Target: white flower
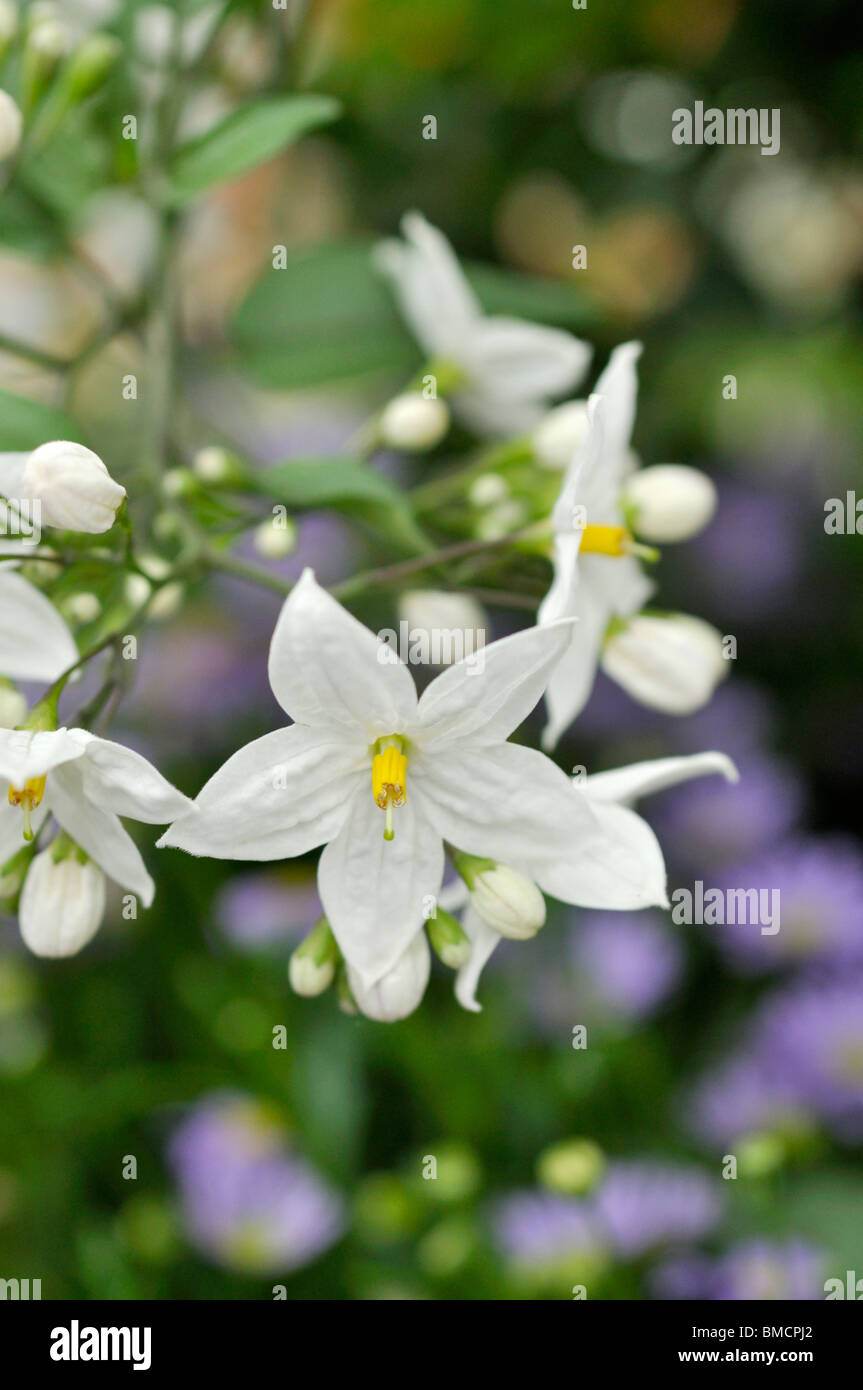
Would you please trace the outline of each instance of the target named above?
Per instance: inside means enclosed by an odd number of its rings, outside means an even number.
[[[699,709],[710,699],[718,683],[727,676],[731,666],[724,657],[722,635],[707,622],[692,616],[678,613],[660,616],[644,613],[624,621],[609,636],[603,646],[600,660],[603,670],[639,702],[670,714],[683,715]]]
[[[448,407],[443,399],[425,397],[420,391],[408,391],[394,398],[385,406],[380,416],[378,429],[381,442],[388,447],[407,452],[422,452],[432,449],[445,437],[450,425],[450,416]]]
[[[456,368],[463,380],[451,397],[457,414],[470,429],[481,435],[503,436],[527,432],[542,418],[549,400],[570,390],[588,369],[591,348],[567,332],[501,316],[486,316],[465,277],[447,239],[418,213],[409,213],[402,220],[403,241],[389,239],[378,248],[377,264],[392,282],[404,317],[415,337],[431,361]]]
[[[534,431],[532,440],[534,452],[540,465],[547,468],[561,470],[565,469],[586,437],[589,422],[587,400],[577,400],[564,403],[554,408],[547,414]]]
[[[112,479],[105,464],[94,452],[79,444],[67,441],[53,441],[39,447],[26,458],[21,477],[22,496],[40,501],[44,523],[50,526],[96,534],[109,530],[126,495],[124,488]]]
[[[589,428],[565,475],[560,495],[551,516],[554,535],[554,579],[537,615],[541,625],[566,617],[577,617],[569,648],[553,673],[546,694],[548,721],[543,737],[544,747],[551,748],[586,703],[594,682],[602,640],[611,617],[626,616],[640,609],[653,589],[628,545],[628,532],[621,505],[624,481],[634,465],[629,445],[634,418],[637,389],[635,365],[642,348],[639,343],[629,343],[615,349],[588,404]]]
[[[78,652],[72,634],[60,614],[47,597],[12,569],[0,567],[0,675],[22,680],[52,682],[78,660]]]
[[[685,541],[700,532],[713,517],[717,502],[716,488],[711,479],[701,471],[684,465],[660,464],[633,473],[626,486],[624,501],[627,509],[632,511],[633,529],[646,540],[661,543]]]
[[[634,815],[630,807],[638,798],[704,775],[719,773],[732,783],[739,779],[734,763],[725,755],[715,751],[701,754],[652,760],[589,776],[583,784],[574,782],[572,788],[585,798],[595,813],[607,819],[609,834],[616,830],[622,839],[626,832],[628,819]],[[463,1007],[471,1011],[479,1011],[481,1007],[476,1001],[476,991],[482,971],[502,938],[502,934],[480,915],[464,884],[450,885],[441,895],[440,905],[452,911],[464,906],[462,926],[471,943],[471,957],[458,973],[455,988],[456,998]]]
[[[276,860],[301,855],[325,843],[317,878],[324,911],[347,963],[369,989],[393,968],[421,928],[425,906],[437,897],[444,871],[444,840],[458,851],[506,864],[535,881],[541,890],[572,904],[623,909],[666,902],[663,856],[650,829],[633,812],[593,807],[544,754],[505,742],[539,700],[551,670],[570,640],[569,622],[529,629],[485,647],[481,670],[469,658],[445,669],[419,698],[408,668],[325,592],[307,569],[284,604],[270,647],[269,676],[276,699],[296,722],[240,749],[199,793],[193,810],[173,825],[160,841],[200,855],[243,860]]]
[[[15,153],[20,143],[22,131],[22,118],[20,110],[13,98],[4,90],[0,89],[0,161],[7,159]]]
[[[423,998],[430,974],[431,956],[429,944],[424,931],[420,930],[416,933],[408,947],[390,968],[371,986],[367,985],[359,972],[348,966],[348,980],[355,1002],[362,1013],[378,1022],[394,1022],[409,1016],[416,1009]]]
[[[0,779],[8,788],[8,796],[0,800],[0,865],[5,864],[43,822],[48,812],[110,879],[138,896],[146,907],[151,904],[155,888],[137,848],[119,820],[120,815],[151,824],[166,824],[191,805],[144,757],[116,743],[99,738],[80,728],[51,730],[0,730]]]
[[[25,945],[37,956],[56,958],[72,956],[82,949],[96,934],[104,916],[106,894],[105,875],[97,865],[88,859],[83,860],[74,850],[55,862],[52,846],[36,856],[27,873],[19,904],[19,926]]]

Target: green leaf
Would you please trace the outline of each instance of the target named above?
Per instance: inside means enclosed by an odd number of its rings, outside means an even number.
[[[309,131],[336,119],[340,112],[340,105],[334,98],[313,94],[301,94],[295,96],[265,100],[239,108],[200,138],[188,144],[178,152],[169,176],[168,201],[176,205],[190,201],[218,184],[232,180],[272,158]]]
[[[265,387],[300,389],[377,372],[409,373],[420,364],[422,354],[400,319],[390,288],[372,264],[373,239],[324,244],[292,253],[284,269],[268,269],[240,306],[233,322],[232,336],[244,369]],[[527,318],[542,323],[577,328],[592,320],[592,312],[583,294],[570,284],[539,280],[492,267],[467,265],[466,273],[487,312]]]
[[[80,441],[80,433],[70,419],[57,408],[0,390],[0,449],[8,451],[23,451],[32,449],[50,440],[65,439]]]
[[[407,498],[387,477],[360,460],[336,457],[289,460],[247,476],[246,486],[280,502],[289,508],[302,510],[330,507],[343,510],[385,533],[390,539],[412,551],[430,549],[430,542],[418,526]]]

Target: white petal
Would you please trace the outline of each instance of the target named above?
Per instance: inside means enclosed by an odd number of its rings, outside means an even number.
[[[38,732],[0,729],[0,780],[22,789],[27,781],[45,775],[61,764],[83,756],[84,748],[64,727],[55,731],[44,731]]]
[[[413,759],[414,781],[420,779],[431,817],[440,835],[457,849],[509,865],[535,878],[533,866],[557,855],[565,858],[573,853],[582,837],[591,834],[596,823],[587,801],[574,793],[569,779],[548,757],[534,750],[512,744],[484,748],[455,743],[444,750],[421,750]]]
[[[77,764],[67,764],[52,773],[47,795],[52,813],[60,824],[112,881],[136,895],[146,908],[152,904],[155,889],[138,848],[123,827],[118,817],[90,801],[84,793],[83,781]]]
[[[406,241],[387,240],[377,248],[375,258],[378,268],[391,280],[402,313],[411,331],[422,347],[433,356],[456,357],[467,325],[480,316],[481,308],[462,271],[452,247],[443,234],[418,213],[408,213],[402,220],[402,229]]]
[[[578,619],[573,628],[570,642],[560,661],[551,674],[545,696],[548,719],[542,738],[543,747],[550,751],[586,704],[594,685],[602,639],[611,616],[604,594],[596,592],[589,565],[576,595]]]
[[[516,401],[493,394],[479,387],[460,389],[453,393],[450,400],[454,413],[467,429],[481,438],[511,438],[529,433],[541,421],[546,409],[545,403],[540,401]]]
[[[436,897],[443,877],[444,858],[442,840],[430,822],[424,798],[412,783],[409,769],[406,805],[394,811],[394,839],[388,842],[383,839],[384,814],[373,802],[370,786],[361,786],[353,797],[342,830],[326,847],[319,862],[318,883],[322,904],[342,953],[369,989],[404,953],[423,919],[430,899]]]
[[[553,669],[569,644],[572,624],[565,620],[547,626],[530,628],[486,646],[443,671],[424,692],[418,707],[418,724],[412,734],[421,747],[436,748],[457,739],[467,738],[482,744],[502,741],[520,725],[540,699]]]
[[[164,824],[176,819],[192,808],[193,803],[175,788],[140,754],[115,742],[99,738],[81,729],[73,729],[68,732],[84,745],[85,756],[80,766],[86,792],[90,799],[116,814],[151,824]]]
[[[393,650],[375,636],[316,583],[312,570],[306,570],[285,602],[272,637],[269,660],[269,678],[278,702],[296,722],[314,726],[337,725],[343,728],[363,729],[370,743],[379,736],[402,732],[414,717],[417,704],[416,688],[407,667],[395,658]]]
[[[8,804],[5,788],[0,788],[0,870],[20,850],[26,846],[23,836],[24,821],[21,810]],[[34,834],[39,830],[49,811],[44,802],[31,814],[31,824]]]
[[[367,988],[358,972],[348,966],[348,981],[356,1003],[363,1014],[380,1022],[392,1022],[400,1020],[412,1014],[421,1002],[430,977],[431,953],[425,931],[420,927],[407,948],[391,968],[372,986]]]
[[[564,330],[546,327],[514,318],[486,317],[476,322],[465,339],[458,359],[476,382],[481,382],[486,392],[503,400],[541,402],[569,391],[586,373],[592,354],[591,347]]]
[[[0,674],[16,679],[52,682],[78,660],[78,653],[72,634],[58,611],[46,596],[20,576],[7,568],[0,572]]]
[[[487,924],[473,908],[467,907],[462,920],[462,926],[471,943],[471,953],[467,962],[457,973],[455,984],[455,997],[464,1009],[475,1012],[481,1012],[481,1006],[476,999],[476,992],[482,971],[502,939],[499,933]]]
[[[268,860],[289,858],[306,853],[336,835],[344,820],[350,796],[361,783],[372,802],[370,761],[366,749],[339,739],[339,735],[295,725],[266,735],[242,748],[219,769],[201,791],[189,812],[176,821],[159,841],[159,847],[174,846],[196,855],[241,860]]]
[[[637,364],[642,352],[642,344],[634,341],[620,345],[612,352],[607,365],[597,381],[594,391],[604,400],[605,440],[604,450],[610,469],[619,480],[626,470],[626,464],[635,418],[638,391]]]
[[[597,801],[587,803],[594,814],[594,824],[590,833],[580,837],[568,860],[560,857],[543,865],[534,865],[534,876],[541,890],[562,901],[585,907],[630,910],[656,905],[667,907],[666,876],[661,849],[650,827],[635,812],[620,806]]]
[[[29,454],[16,452],[0,453],[0,496],[12,500],[21,500],[22,496],[21,482],[24,470]]]
[[[592,775],[582,785],[582,790],[592,800],[629,804],[639,798],[704,775],[720,773],[731,783],[739,781],[739,774],[732,760],[720,752],[706,752],[701,754],[665,758],[646,761]]]

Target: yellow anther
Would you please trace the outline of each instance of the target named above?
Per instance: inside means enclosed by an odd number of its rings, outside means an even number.
[[[24,821],[24,828],[23,833],[25,841],[30,841],[34,838],[30,818],[32,812],[40,805],[45,791],[46,776],[28,779],[23,788],[9,787],[8,800],[10,805],[20,807],[23,813]]]
[[[394,738],[380,741],[377,746],[380,750],[374,755],[372,763],[372,788],[374,801],[378,807],[386,812],[384,838],[392,841],[394,834],[392,820],[392,809],[406,805],[406,777],[407,759],[402,750],[401,742]]]
[[[617,557],[630,553],[633,536],[625,526],[596,524],[589,524],[584,527],[580,547],[581,553],[594,553]]]

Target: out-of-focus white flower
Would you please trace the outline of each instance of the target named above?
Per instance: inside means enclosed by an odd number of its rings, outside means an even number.
[[[14,99],[4,90],[0,89],[0,161],[7,159],[15,153],[20,143],[23,123],[20,110]]]
[[[637,534],[646,540],[661,543],[685,541],[699,533],[711,520],[717,505],[717,493],[713,481],[700,470],[677,464],[662,464],[635,471],[628,480],[624,494],[624,506],[632,511],[632,525]]]
[[[55,847],[51,846],[35,857],[27,873],[20,899],[19,922],[22,939],[28,948],[38,956],[53,958],[69,957],[77,953],[94,937],[103,920],[106,897],[105,875],[97,865],[71,848],[63,857],[55,861]]]
[[[52,682],[77,661],[78,653],[74,639],[64,619],[46,596],[12,569],[0,567],[0,674],[17,679]]]
[[[124,582],[124,590],[127,601],[136,608],[142,607],[154,590],[149,580],[142,574],[135,573],[127,576]]]
[[[87,624],[93,622],[99,616],[102,607],[99,599],[96,594],[89,592],[82,592],[70,596],[63,605],[64,613],[71,621],[81,624]]]
[[[379,420],[379,433],[381,442],[388,447],[405,452],[422,452],[432,449],[444,438],[450,426],[450,413],[445,401],[438,398],[428,398],[418,391],[408,391],[394,398],[384,407]]]
[[[298,533],[295,523],[289,517],[279,518],[274,517],[261,523],[254,531],[254,545],[258,553],[267,559],[276,560],[284,559],[292,554],[297,547]]]
[[[0,52],[4,49],[15,35],[18,29],[18,9],[15,0],[0,0]]]
[[[479,435],[504,436],[528,432],[540,421],[550,400],[572,389],[586,371],[592,354],[589,346],[566,332],[507,317],[485,315],[466,279],[448,240],[415,211],[402,218],[403,240],[390,239],[378,246],[376,263],[393,284],[403,314],[415,337],[432,362],[456,371],[460,379],[450,398],[456,413],[468,427]]]
[[[374,985],[366,986],[360,974],[348,965],[348,979],[355,1002],[363,1014],[379,1022],[395,1022],[412,1014],[423,998],[430,974],[431,954],[425,932],[421,930],[416,933],[408,947],[389,970]]]
[[[562,404],[550,410],[534,431],[532,439],[534,454],[541,465],[550,469],[563,470],[569,465],[574,455],[583,442],[588,428],[587,400],[575,400]]]
[[[721,634],[707,622],[684,613],[659,616],[644,613],[622,621],[614,627],[602,648],[601,663],[603,670],[639,702],[670,714],[684,715],[697,710],[709,700],[718,683],[729,673],[730,665],[724,657]]]
[[[232,474],[232,457],[224,447],[214,445],[205,447],[197,451],[192,461],[192,469],[202,480],[212,483],[220,483],[228,481]]]
[[[40,446],[30,454],[0,454],[0,491],[7,497],[40,503],[42,523],[59,528],[96,534],[109,530],[125,497],[125,489],[112,479],[103,461],[92,451],[79,444],[67,441],[53,441]]]
[[[479,476],[471,483],[468,492],[468,499],[473,507],[480,508],[495,506],[508,500],[511,496],[508,484],[500,474],[489,472]]]
[[[28,707],[26,699],[10,680],[0,677],[0,728],[13,729],[22,722],[26,716]],[[2,601],[2,594],[0,594],[0,601]]]
[[[147,608],[147,616],[153,621],[167,621],[174,617],[181,609],[185,591],[184,586],[179,582],[173,582],[159,586]]]

